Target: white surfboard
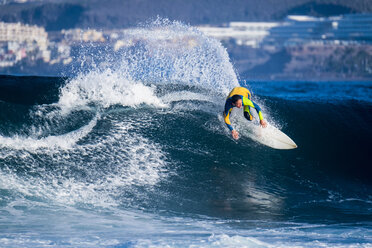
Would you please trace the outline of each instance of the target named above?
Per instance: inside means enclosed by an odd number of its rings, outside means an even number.
[[[242,135],[245,135],[260,143],[275,149],[292,149],[297,148],[297,146],[293,140],[284,133],[275,127],[269,124],[268,124],[266,128],[262,128],[261,126],[255,125],[251,125],[247,126],[241,132]]]

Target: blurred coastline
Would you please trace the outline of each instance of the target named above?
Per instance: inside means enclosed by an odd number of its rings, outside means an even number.
[[[206,22],[192,25],[205,34],[220,41],[227,50],[240,78],[244,80],[344,80],[372,80],[372,13],[353,13],[322,17],[312,11],[313,16],[291,14],[274,21],[233,21],[220,23]],[[0,74],[62,76],[69,75],[72,69],[82,63],[81,50],[91,50],[84,54],[84,58],[101,50],[114,54],[120,54],[120,50],[136,45],[142,41],[135,35],[137,27],[123,24],[123,28],[119,28],[114,24],[113,28],[101,27],[95,28],[79,27],[63,28],[63,23],[58,26],[27,24],[13,21],[18,18],[8,18],[0,13]],[[74,10],[70,9],[68,15],[73,16]],[[14,7],[14,3],[1,5],[6,6]],[[303,13],[292,10],[287,13]],[[66,21],[66,27],[72,26]],[[165,32],[163,29],[155,32]],[[163,39],[167,39],[166,33]]]

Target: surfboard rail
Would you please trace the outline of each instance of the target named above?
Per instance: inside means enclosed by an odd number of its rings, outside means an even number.
[[[276,149],[288,150],[289,149],[294,149],[298,147],[296,143],[287,135],[283,132],[274,126],[269,124],[268,124],[266,128],[262,128],[261,126],[253,125],[249,125],[243,132],[243,134],[247,134],[247,136],[256,141],[262,144],[270,147]]]

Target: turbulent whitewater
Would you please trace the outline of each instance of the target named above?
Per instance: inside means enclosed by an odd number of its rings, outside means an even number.
[[[115,54],[99,54],[77,70],[73,76],[65,78],[0,76],[0,247],[315,247],[372,247],[371,215],[372,202],[371,187],[370,151],[372,136],[372,86],[370,82],[246,82],[239,79],[224,47],[218,42],[205,36],[193,27],[159,18],[151,23],[142,25],[130,33],[130,42]],[[240,85],[248,87],[270,123],[283,131],[296,141],[299,148],[287,151],[274,150],[244,136],[237,141],[233,140],[222,119],[225,96],[232,88]],[[236,111],[232,117],[239,129],[241,113]]]

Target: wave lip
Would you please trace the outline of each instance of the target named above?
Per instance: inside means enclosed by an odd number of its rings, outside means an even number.
[[[68,133],[62,135],[45,137],[38,139],[30,137],[25,137],[17,135],[9,137],[0,136],[0,147],[5,147],[20,150],[36,151],[40,149],[46,149],[50,150],[59,149],[69,149],[73,147],[78,141],[84,137],[89,133],[90,133],[96,124],[99,117],[97,116],[91,120],[88,124],[78,129]]]
[[[154,87],[146,86],[142,83],[133,81],[129,78],[125,78],[120,72],[115,72],[110,69],[106,69],[103,71],[92,71],[87,74],[83,74],[72,80],[64,87],[61,90],[60,98],[58,104],[61,108],[63,112],[82,106],[86,106],[90,104],[96,104],[102,107],[106,108],[113,105],[120,105],[124,106],[135,107],[141,104],[146,104],[158,107],[167,107],[159,98],[157,98],[154,93]]]

